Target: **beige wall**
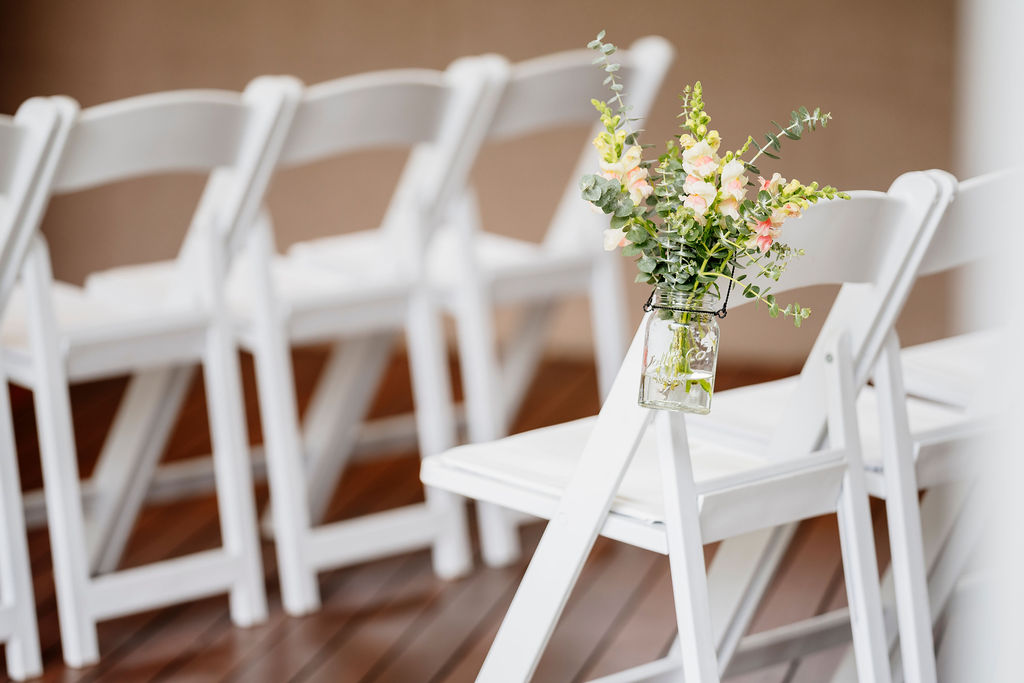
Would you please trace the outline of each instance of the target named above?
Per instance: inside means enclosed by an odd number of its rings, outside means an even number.
[[[748,133],[760,134],[769,119],[784,119],[795,105],[820,105],[836,115],[830,128],[786,149],[780,171],[806,181],[814,178],[848,189],[883,189],[901,171],[950,166],[954,19],[952,0],[926,3],[883,0],[831,3],[790,0],[778,2],[565,2],[453,0],[387,2],[150,1],[0,2],[0,111],[11,113],[28,95],[64,93],[86,105],[163,89],[206,87],[241,89],[250,78],[263,73],[292,73],[310,83],[371,69],[410,66],[442,67],[459,55],[493,51],[515,60],[582,45],[604,26],[619,45],[648,33],[665,34],[678,48],[678,56],[648,126],[647,141],[659,143],[675,131],[676,93],[690,80],[702,78],[711,115],[728,143],[739,144]],[[141,180],[55,200],[44,224],[58,276],[78,282],[93,268],[174,255],[201,183],[193,179]],[[402,158],[391,154],[369,154],[280,174],[269,198],[282,246],[299,239],[372,225],[380,213]],[[475,172],[489,229],[530,238],[539,237],[583,139],[583,130],[557,133],[488,149]],[[793,362],[809,347],[814,327],[797,332],[757,311],[739,310],[723,324],[724,357]],[[942,280],[916,293],[912,317],[904,321],[902,335],[911,342],[935,336],[947,326],[944,308],[948,287]],[[556,332],[558,348],[568,351],[587,349],[585,305],[569,306]],[[823,293],[800,293],[801,302],[819,303],[815,320],[824,319]],[[511,185],[527,200],[507,205],[498,190]],[[630,284],[634,319],[647,291]]]

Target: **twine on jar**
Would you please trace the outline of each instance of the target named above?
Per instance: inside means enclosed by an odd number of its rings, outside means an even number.
[[[678,312],[713,315],[723,320],[727,315],[727,311],[728,301],[734,281],[732,278],[735,272],[735,264],[730,273],[730,278],[725,297],[722,304],[721,308],[714,310],[709,310],[685,307],[674,306],[654,303],[655,290],[652,291],[647,301],[643,306],[644,312],[650,312],[656,309],[661,310],[670,310]]]

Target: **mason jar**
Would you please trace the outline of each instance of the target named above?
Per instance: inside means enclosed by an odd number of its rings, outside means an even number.
[[[709,294],[700,300],[694,300],[692,294],[657,288],[653,294],[646,323],[639,402],[642,407],[702,414],[709,413],[713,394],[720,333],[715,313],[720,305],[718,298]]]

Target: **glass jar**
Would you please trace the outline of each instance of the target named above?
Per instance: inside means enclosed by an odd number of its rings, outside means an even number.
[[[651,303],[653,309],[649,315],[646,324],[641,383],[638,402],[642,407],[702,414],[709,413],[713,393],[719,342],[719,328],[714,311],[721,307],[718,298],[708,293],[701,301],[691,299],[691,294],[656,288]]]

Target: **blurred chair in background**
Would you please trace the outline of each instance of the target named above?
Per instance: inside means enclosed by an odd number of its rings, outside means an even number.
[[[447,355],[438,311],[427,286],[425,259],[438,217],[464,183],[495,99],[497,59],[484,57],[458,60],[445,72],[415,69],[361,74],[305,88],[278,160],[279,168],[302,165],[367,149],[387,147],[413,148],[380,228],[360,235],[337,268],[323,268],[275,254],[272,224],[265,213],[239,241],[241,260],[230,278],[228,298],[242,347],[254,354],[283,602],[289,614],[304,614],[319,608],[318,571],[432,545],[436,572],[445,578],[465,574],[472,566],[463,499],[446,492],[426,491],[428,502],[314,528],[306,486],[329,499],[343,471],[367,402],[372,398],[397,333],[407,334],[421,453],[436,454],[456,443]],[[175,264],[162,262],[105,271],[89,277],[86,288],[109,298],[120,290],[161,291],[175,286]],[[307,415],[304,434],[300,427],[289,347],[330,342],[333,350]],[[326,454],[330,472],[306,467],[307,453]]]
[[[421,456],[436,454],[453,445],[456,438],[447,356],[439,312],[426,284],[426,258],[440,214],[462,184],[474,160],[494,90],[495,59],[467,58],[454,62],[447,71],[405,70],[364,74],[311,86],[304,94],[279,163],[285,168],[375,147],[412,147],[411,154],[390,202],[381,227],[361,237],[337,268],[317,268],[291,257],[276,256],[269,223],[258,224],[247,254],[248,311],[241,315],[242,345],[254,353],[269,472],[274,528],[286,611],[298,615],[320,607],[316,572],[427,546],[432,547],[435,572],[444,579],[462,575],[473,567],[463,499],[444,491],[425,490],[426,502],[314,528],[307,488],[338,483],[364,410],[362,401],[371,399],[380,377],[366,377],[365,372],[387,358],[397,331],[406,334]],[[305,436],[300,431],[289,345],[330,342],[333,350],[306,418]],[[331,477],[308,464],[313,453],[330,457]]]
[[[547,328],[559,301],[583,294],[589,298],[600,390],[605,396],[626,348],[625,314],[617,255],[603,253],[601,235],[607,218],[595,215],[579,196],[578,180],[585,170],[597,167],[598,156],[588,137],[541,245],[484,231],[471,187],[460,187],[457,202],[444,207],[446,220],[426,259],[430,288],[456,320],[469,441],[484,442],[504,436],[522,401],[540,359]],[[501,142],[568,126],[592,123],[596,115],[590,99],[606,97],[605,72],[593,66],[593,53],[586,49],[535,58],[506,68],[498,102],[493,105],[485,136],[487,142]],[[653,36],[638,40],[616,56],[636,129],[642,126],[675,52],[666,39]],[[346,271],[354,263],[372,256],[373,233],[354,233],[295,244],[288,252],[298,260]],[[520,556],[515,518],[485,503],[478,507],[484,560],[494,566],[506,565]],[[321,515],[334,486],[339,448],[310,448],[313,516]],[[527,305],[521,326],[508,342],[504,361],[500,358],[493,320],[498,306]],[[337,375],[323,374],[317,397],[334,400],[313,405],[331,415],[341,414],[341,402],[351,406],[352,391],[343,392]],[[359,420],[366,414],[388,357],[388,349],[378,345],[375,364],[361,367],[362,380],[371,382],[361,397]],[[335,368],[340,361],[333,358],[329,367]]]
[[[645,439],[654,413],[636,404],[644,333],[641,326],[600,416],[518,435],[492,444],[464,447],[424,462],[423,481],[551,519],[481,672],[480,680],[528,680],[598,533],[670,556],[680,646],[672,656],[611,680],[652,680],[655,673],[667,679],[682,669],[687,680],[717,681],[737,648],[729,607],[706,578],[702,545],[832,512],[837,512],[858,672],[862,680],[889,681],[889,664],[855,405],[858,388],[866,383],[872,361],[908,295],[913,275],[945,206],[942,189],[926,172],[902,175],[887,193],[854,193],[852,200],[817,204],[789,229],[788,239],[817,258],[796,261],[779,286],[787,290],[821,284],[844,284],[799,377],[761,443],[732,437],[700,417],[658,412],[655,432]],[[733,392],[716,395],[716,414]]]
[[[44,210],[55,167],[62,151],[70,121],[66,120],[56,102],[43,98],[32,98],[23,104],[14,118],[0,116],[0,316],[11,295]],[[6,642],[7,673],[15,681],[42,674],[42,665],[30,565],[27,547],[16,449],[6,375],[0,367],[0,518],[0,642]]]
[[[367,291],[373,283],[383,294],[409,280],[408,258],[426,258],[425,263],[411,262],[429,282],[430,301],[439,301],[456,315],[471,441],[495,438],[506,432],[508,416],[516,411],[539,359],[544,332],[558,298],[589,292],[603,386],[623,355],[623,316],[618,263],[600,249],[600,223],[579,198],[573,174],[542,246],[480,231],[467,176],[479,145],[471,135],[500,140],[593,120],[590,98],[603,92],[602,73],[593,67],[589,51],[576,51],[532,60],[510,68],[499,57],[491,56],[489,96],[479,103],[484,132],[466,130],[449,176],[439,176],[445,190],[419,218],[445,225],[428,245],[424,232],[396,213],[409,207],[409,193],[422,192],[413,181],[424,160],[407,166],[381,229],[344,234],[295,245],[289,250],[291,280],[305,280],[304,297],[315,299],[318,289],[337,292],[323,296],[319,306],[337,298],[338,278],[349,281],[342,289],[358,289],[362,278],[364,293],[351,299],[346,321],[337,325],[356,337],[335,346],[319,379],[302,428],[310,520],[320,522],[351,454],[393,348],[394,330],[377,334],[355,334],[372,327],[377,317],[386,318]],[[152,424],[145,439],[117,452],[140,450],[142,465],[119,482],[121,504],[97,534],[96,567],[106,570],[115,568],[151,482],[157,458],[170,435],[169,412],[124,405],[103,451],[112,450],[122,434],[137,434],[131,423],[140,420]],[[315,133],[298,122],[295,134],[313,155],[319,136],[335,139],[368,115],[375,120],[350,148],[411,143],[431,127],[436,111],[417,116],[398,107],[377,111],[344,106],[335,112],[335,120],[310,121],[321,127]],[[650,36],[620,55],[622,80],[630,87],[632,111],[640,122],[652,102],[673,54],[666,40]],[[486,505],[481,512],[484,555],[490,565],[507,564],[519,555],[514,519]],[[168,264],[152,264],[95,273],[87,279],[85,288],[103,297],[143,286],[148,277],[159,283],[167,280]],[[500,302],[531,304],[520,333],[510,345],[504,373],[499,364],[493,326],[493,307]],[[597,154],[588,142],[576,171],[594,165]],[[160,404],[167,407],[181,405],[187,383],[184,379],[172,398]],[[389,141],[384,132],[392,125],[406,126],[402,139]],[[312,340],[324,334],[298,328],[291,337]],[[429,419],[443,433],[445,417],[441,413]],[[373,75],[352,77],[352,83],[372,84]],[[405,256],[382,259],[385,249]],[[299,305],[313,313],[317,306],[309,302]],[[417,422],[422,437],[423,416]],[[295,603],[313,605],[305,598]]]
[[[895,607],[899,627],[888,632],[894,670],[902,681],[930,681],[946,670],[940,665],[943,651],[959,647],[943,638],[933,644],[932,631],[938,632],[962,581],[967,577],[973,552],[984,533],[986,503],[978,498],[977,475],[990,465],[986,454],[970,447],[994,428],[998,408],[979,381],[979,375],[997,369],[992,365],[996,344],[995,329],[975,331],[900,350],[895,333],[886,342],[875,373],[875,391],[864,391],[858,407],[862,415],[877,413],[881,431],[865,433],[865,458],[868,493],[886,501],[892,563],[882,580],[883,600]],[[984,262],[1002,224],[998,198],[1009,196],[1024,180],[1021,169],[984,175],[958,183],[948,172],[932,171],[938,181],[952,186],[955,198],[945,213],[917,274],[923,277]],[[851,656],[847,654],[833,678],[837,683],[857,680]]]
[[[182,275],[173,288],[147,293],[130,287],[119,297],[99,298],[85,289],[53,281],[45,242],[37,236],[22,269],[20,289],[15,291],[2,323],[3,365],[12,382],[32,389],[36,411],[64,661],[77,668],[99,659],[96,622],[228,591],[233,622],[242,626],[265,620],[267,609],[255,513],[237,355],[223,286],[235,233],[255,218],[296,98],[280,78],[254,81],[244,94],[221,91],[182,91],[138,97],[78,111],[69,98],[55,98],[73,124],[50,191],[65,193],[137,177],[182,171],[211,173],[177,263]],[[195,361],[202,364],[207,394],[223,547],[96,577],[90,572],[89,541],[79,478],[68,383],[138,373],[123,401],[130,408],[117,416],[129,426],[97,470],[98,485],[135,473],[139,443],[153,424],[131,410],[161,402],[186,384]],[[103,507],[105,488],[98,486],[98,502]]]

